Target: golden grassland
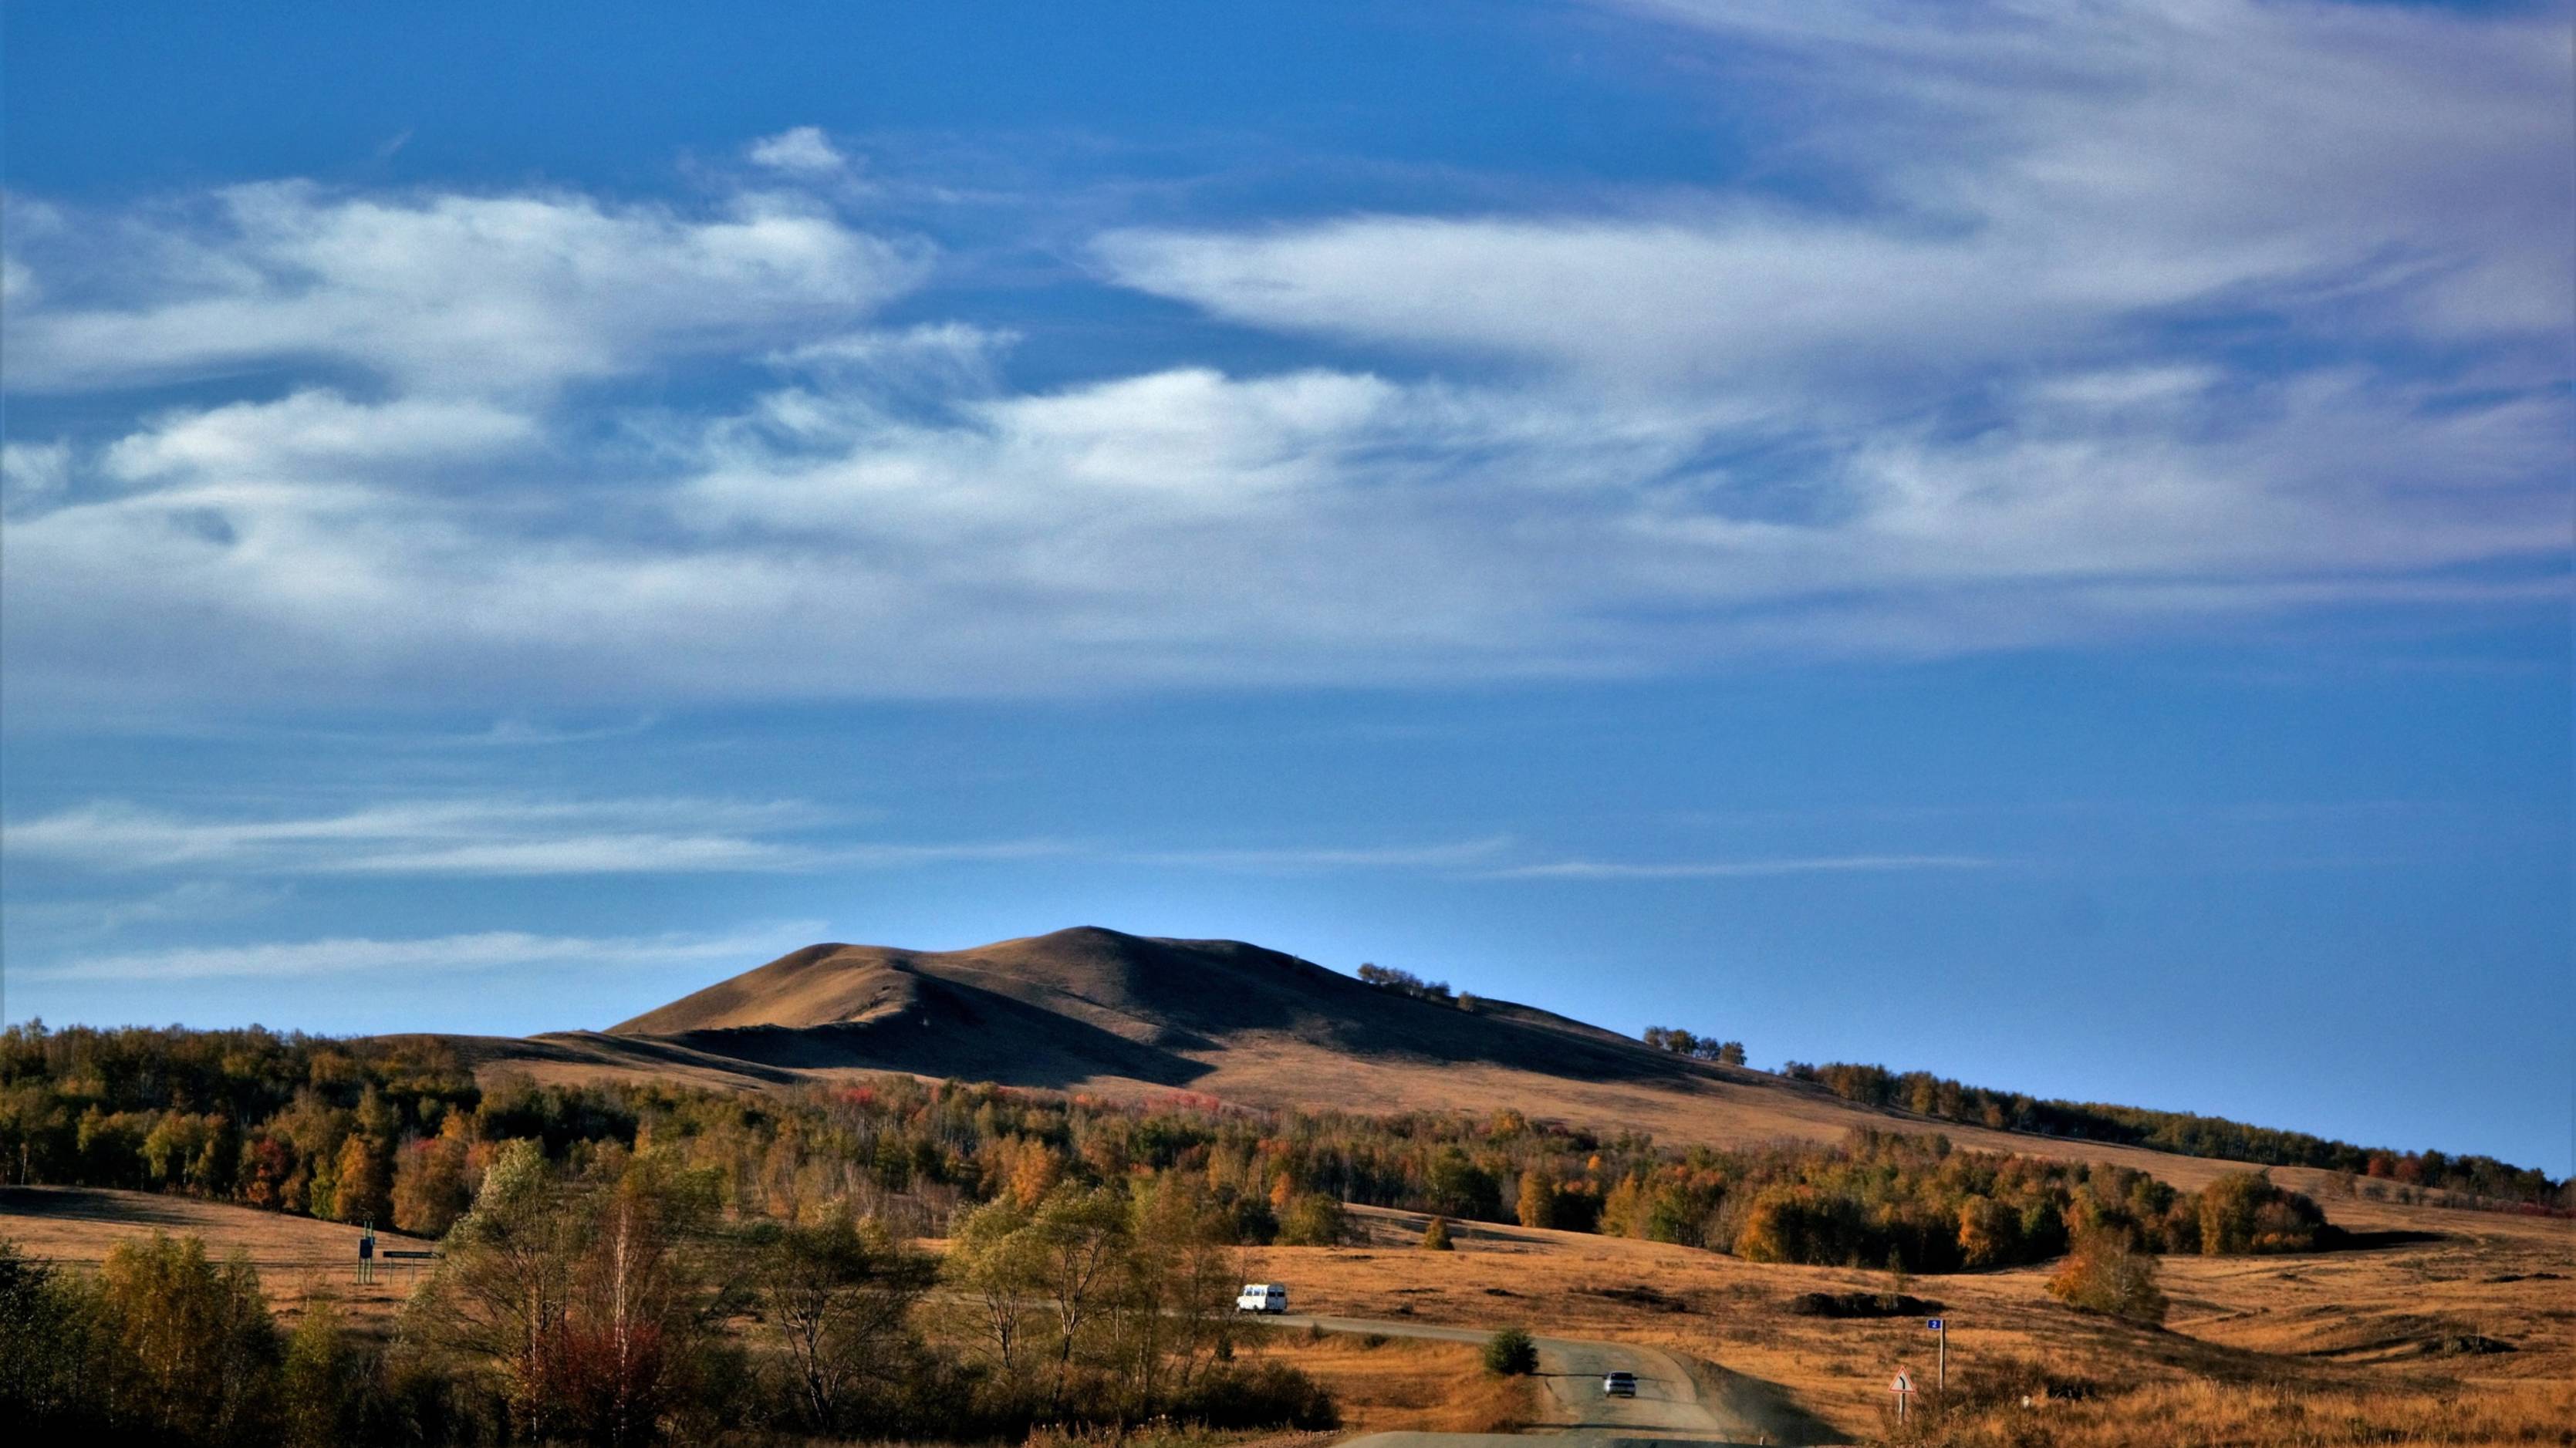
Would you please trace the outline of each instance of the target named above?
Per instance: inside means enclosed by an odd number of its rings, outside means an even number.
[[[2174,1306],[2163,1331],[2142,1329],[2072,1312],[2045,1295],[2046,1267],[1915,1279],[1906,1290],[1942,1303],[1957,1410],[1917,1441],[1999,1445],[2576,1444],[2576,1223],[2367,1202],[2337,1218],[2403,1236],[2367,1250],[2257,1258],[2165,1258],[2161,1278]],[[1420,1215],[1354,1207],[1355,1242],[1345,1247],[1248,1249],[1246,1279],[1287,1281],[1300,1311],[1628,1341],[1667,1349],[1812,1415],[1852,1442],[1888,1438],[1886,1381],[1901,1366],[1927,1386],[1936,1378],[1932,1337],[1918,1320],[1822,1320],[1789,1310],[1798,1293],[1886,1290],[1885,1271],[1767,1265],[1675,1246],[1478,1223],[1452,1223],[1454,1252],[1423,1251]],[[313,1287],[327,1284],[357,1324],[383,1326],[408,1290],[406,1271],[380,1265],[375,1287],[354,1284],[355,1228],[185,1198],[68,1188],[0,1188],[0,1231],[35,1256],[93,1265],[119,1240],[158,1231],[199,1234],[214,1254],[245,1251],[290,1325]],[[1484,1377],[1469,1344],[1332,1335],[1317,1341],[1294,1331],[1258,1333],[1242,1351],[1278,1355],[1318,1375],[1341,1397],[1350,1430],[1506,1431],[1533,1418],[1526,1387]],[[2021,1409],[2015,1373],[2042,1380],[2033,1408]]]
[[[2351,1252],[2264,1258],[2166,1258],[2162,1278],[2175,1306],[2164,1331],[2142,1329],[2070,1311],[2045,1294],[2046,1267],[1915,1279],[1906,1290],[1942,1303],[1954,1384],[1983,1368],[2035,1363],[2092,1394],[2082,1409],[2061,1403],[2050,1432],[2112,1420],[2109,1404],[2205,1389],[2208,1415],[2233,1413],[2258,1436],[2210,1436],[2207,1442],[2292,1443],[2312,1440],[2271,1435],[2295,1402],[2323,1421],[2348,1404],[2405,1432],[2436,1403],[2560,1431],[2546,1394],[2576,1380],[2576,1224],[2436,1209],[2390,1209],[2428,1239]],[[1836,1320],[1794,1315],[1789,1303],[1802,1292],[1885,1291],[1885,1271],[1767,1265],[1666,1245],[1471,1223],[1453,1225],[1454,1252],[1420,1249],[1421,1216],[1355,1208],[1364,1243],[1346,1248],[1263,1248],[1257,1273],[1291,1283],[1301,1310],[1474,1326],[1524,1325],[1554,1335],[1618,1339],[1668,1348],[1770,1387],[1854,1440],[1881,1438],[1889,1377],[1901,1366],[1927,1385],[1936,1379],[1935,1342],[1920,1320]],[[2494,1429],[2493,1442],[2573,1442]],[[2511,1351],[2463,1351],[2481,1340]]]
[[[1345,1436],[1386,1431],[1501,1433],[1517,1431],[1538,1419],[1532,1380],[1491,1376],[1482,1370],[1476,1345],[1455,1342],[1333,1333],[1314,1337],[1294,1331],[1259,1332],[1238,1349],[1238,1356],[1250,1360],[1268,1358],[1290,1363],[1330,1385],[1341,1407]]]
[[[153,1232],[200,1237],[209,1256],[219,1261],[239,1251],[258,1272],[264,1294],[284,1327],[292,1330],[312,1292],[327,1290],[355,1329],[378,1330],[398,1311],[422,1269],[377,1262],[373,1286],[355,1282],[359,1227],[191,1198],[108,1189],[0,1186],[0,1236],[13,1240],[27,1256],[78,1267],[96,1268],[119,1241],[150,1237]],[[423,1249],[434,1244],[380,1229],[378,1248]]]

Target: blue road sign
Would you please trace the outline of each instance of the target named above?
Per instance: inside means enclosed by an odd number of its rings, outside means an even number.
[[[1927,1319],[1927,1329],[1937,1331],[1944,1330],[1944,1320],[1940,1318]]]

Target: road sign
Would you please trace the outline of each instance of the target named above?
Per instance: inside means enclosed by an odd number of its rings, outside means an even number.
[[[1944,1320],[1940,1318],[1932,1318],[1927,1320],[1927,1330],[1942,1331],[1944,1327]]]
[[[1898,1394],[1910,1394],[1913,1390],[1909,1375],[1902,1371],[1898,1371],[1895,1375],[1891,1385],[1891,1391]]]

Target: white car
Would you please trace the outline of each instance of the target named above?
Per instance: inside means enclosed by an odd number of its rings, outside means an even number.
[[[1256,1283],[1243,1285],[1236,1301],[1236,1310],[1242,1312],[1285,1314],[1288,1310],[1288,1295],[1285,1285],[1273,1283]]]
[[[1603,1382],[1603,1391],[1606,1396],[1634,1398],[1637,1394],[1637,1379],[1633,1373],[1625,1370],[1607,1372]]]

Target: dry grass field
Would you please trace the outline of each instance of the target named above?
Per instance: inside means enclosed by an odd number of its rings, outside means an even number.
[[[1954,1382],[2026,1361],[2109,1394],[2179,1394],[2210,1414],[2229,1403],[2258,1420],[2285,1402],[2359,1404],[2370,1418],[2404,1419],[2425,1403],[2483,1404],[2576,1434],[2576,1419],[2555,1414],[2576,1368],[2576,1245],[2572,1224],[2433,1209],[2390,1208],[2433,1239],[2343,1253],[2249,1259],[2166,1258],[2164,1284],[2175,1305],[2166,1331],[2147,1331],[2072,1312],[2045,1295],[2045,1268],[1914,1279],[1908,1291],[1943,1304]],[[1852,1438],[1879,1436],[1887,1379],[1900,1366],[1931,1382],[1935,1344],[1919,1319],[1837,1320],[1793,1315],[1789,1302],[1800,1293],[1885,1290],[1884,1272],[1755,1264],[1682,1247],[1480,1224],[1453,1224],[1454,1252],[1422,1251],[1418,1215],[1357,1209],[1365,1246],[1263,1249],[1256,1273],[1291,1283],[1301,1310],[1472,1326],[1519,1324],[1556,1335],[1604,1338],[1663,1346],[1766,1383]],[[2209,1442],[2295,1442],[2297,1437],[2220,1436]],[[2481,1338],[2511,1351],[2462,1351]],[[2056,1405],[2071,1420],[2094,1410]],[[2570,1441],[2556,1436],[2493,1441]]]
[[[1295,1365],[1330,1385],[1342,1409],[1345,1437],[1384,1431],[1516,1432],[1537,1418],[1532,1385],[1528,1379],[1501,1379],[1483,1373],[1475,1345],[1420,1339],[1305,1333],[1283,1330],[1254,1332],[1237,1351],[1243,1359],[1274,1358]]]
[[[27,1255],[81,1268],[95,1268],[119,1241],[149,1238],[154,1232],[202,1238],[209,1256],[219,1260],[238,1252],[247,1256],[282,1324],[291,1329],[313,1291],[327,1290],[359,1329],[381,1328],[397,1310],[420,1270],[378,1262],[374,1286],[355,1283],[359,1231],[357,1227],[183,1197],[90,1188],[0,1186],[0,1236],[14,1240]],[[380,1230],[378,1248],[425,1248],[431,1244]]]
[[[2264,1258],[2166,1258],[2162,1277],[2174,1307],[2165,1331],[2142,1330],[2071,1312],[2044,1294],[2044,1268],[1914,1279],[1908,1290],[1943,1305],[1954,1384],[1987,1389],[2036,1370],[2056,1389],[2023,1427],[2046,1436],[1966,1437],[1965,1442],[2163,1443],[2576,1443],[2576,1233],[2570,1223],[2377,1204],[2388,1230],[2420,1234],[2367,1250]],[[1359,1207],[1351,1213],[1360,1240],[1341,1248],[1262,1248],[1247,1253],[1246,1277],[1290,1282],[1300,1311],[1474,1327],[1521,1325],[1553,1335],[1629,1341],[1673,1350],[1816,1417],[1853,1441],[1882,1438],[1886,1378],[1901,1365],[1931,1383],[1934,1345],[1919,1320],[1836,1320],[1795,1315],[1789,1305],[1799,1293],[1884,1290],[1884,1272],[1756,1264],[1676,1246],[1474,1223],[1453,1224],[1454,1252],[1421,1250],[1421,1216]],[[195,1232],[214,1254],[245,1251],[289,1323],[310,1291],[325,1284],[361,1324],[388,1322],[407,1285],[403,1269],[380,1269],[376,1287],[354,1285],[354,1228],[175,1197],[76,1189],[0,1189],[0,1231],[37,1256],[95,1265],[120,1238]],[[1471,1345],[1277,1331],[1255,1334],[1242,1351],[1281,1356],[1321,1376],[1340,1396],[1351,1430],[1493,1431],[1529,1420],[1521,1388],[1482,1377]]]

